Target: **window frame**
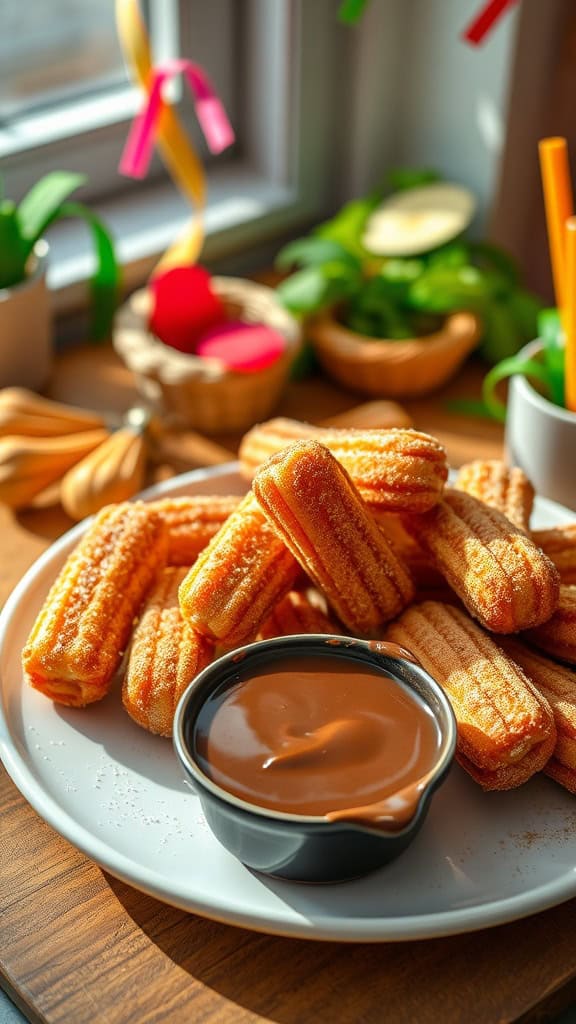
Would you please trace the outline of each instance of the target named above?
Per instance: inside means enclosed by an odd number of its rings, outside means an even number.
[[[241,31],[244,70],[241,127],[242,144],[232,159],[218,158],[208,170],[209,194],[206,216],[206,240],[202,258],[208,262],[238,259],[238,254],[313,221],[331,207],[330,182],[334,147],[333,91],[338,71],[338,29],[336,16],[338,0],[315,0],[314,5],[300,0],[243,0]],[[116,179],[115,189],[83,189],[80,195],[105,219],[116,239],[119,257],[124,269],[124,286],[127,291],[144,281],[162,252],[191,216],[190,208],[171,181],[151,175],[144,184]],[[65,313],[85,304],[88,281],[94,266],[85,226],[72,221],[53,225],[48,238],[51,251],[49,277],[56,313]],[[46,170],[64,167],[74,171],[75,138],[62,140],[6,159],[1,165],[9,196],[11,180],[17,181],[19,196]],[[112,150],[117,164],[118,137],[126,138],[127,119],[86,133],[101,162],[110,162]],[[186,2],[181,5],[180,31],[184,40],[189,29]],[[40,170],[36,157],[42,147],[47,161]],[[152,225],[146,223],[152,208],[155,212]],[[139,108],[137,90],[134,94],[134,111]],[[174,34],[163,43],[169,50]],[[312,96],[305,83],[314,81]]]

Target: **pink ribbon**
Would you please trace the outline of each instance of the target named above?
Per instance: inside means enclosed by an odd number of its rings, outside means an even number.
[[[147,99],[143,108],[134,119],[122,155],[119,167],[120,173],[132,178],[145,178],[152,154],[157,122],[163,106],[162,93],[164,84],[182,72],[187,79],[193,96],[196,114],[210,151],[216,155],[234,143],[235,136],[223,106],[204,71],[197,65],[185,59],[173,59],[154,69]]]

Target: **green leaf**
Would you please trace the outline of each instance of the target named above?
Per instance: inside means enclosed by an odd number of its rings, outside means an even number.
[[[338,12],[338,20],[343,23],[348,24],[356,24],[361,17],[369,0],[342,0]]]
[[[422,311],[445,314],[459,310],[483,311],[490,296],[490,290],[482,272],[471,266],[458,268],[429,267],[410,288],[406,299],[412,308]]]
[[[493,301],[488,303],[482,313],[483,327],[483,335],[479,347],[479,352],[484,359],[492,365],[504,359],[515,355],[524,343],[524,338],[519,330],[513,314],[507,302]]]
[[[484,418],[489,417],[492,415],[484,400],[460,398],[449,399],[444,403],[447,410],[453,413]]]
[[[327,238],[311,235],[291,242],[282,248],[276,258],[275,264],[278,269],[285,270],[297,265],[304,266],[315,266],[330,262],[338,261],[360,270],[360,262],[358,258],[350,253],[338,242]]]
[[[2,200],[0,204],[0,289],[10,287],[19,283],[26,278],[26,250],[20,232],[15,204],[9,200]]]
[[[553,402],[560,406],[565,406],[565,340],[560,317],[558,309],[542,309],[538,315],[537,328],[537,336],[541,338],[543,343],[543,353],[544,363],[548,371],[550,390]]]
[[[25,241],[27,256],[31,252],[35,244],[58,215],[62,204],[73,191],[85,183],[86,179],[84,175],[62,171],[56,171],[47,175],[36,183],[20,203],[17,212],[21,235]]]
[[[346,317],[346,323],[361,333],[379,338],[402,339],[413,336],[413,330],[404,312],[398,307],[388,282],[381,277],[374,277],[367,281],[357,294],[353,296]]]
[[[420,168],[396,168],[389,171],[387,175],[387,184],[392,192],[402,191],[435,183],[442,180],[442,176],[434,169]]]
[[[321,267],[308,267],[296,272],[279,285],[276,290],[283,304],[295,314],[306,315],[312,314],[348,297],[358,287],[359,275],[351,271],[349,266],[334,264],[325,264]]]
[[[510,288],[516,288],[520,281],[520,271],[512,257],[498,246],[485,242],[471,242],[469,246],[470,255],[475,264],[484,269],[496,270],[506,281]]]
[[[529,359],[519,356],[514,356],[503,360],[495,366],[484,378],[482,392],[484,402],[490,415],[504,423],[506,417],[506,406],[497,398],[496,387],[499,382],[513,375],[522,375],[535,378],[548,388],[548,379],[545,367],[539,362],[533,359]]]
[[[381,200],[380,192],[376,192],[370,196],[353,200],[343,206],[334,217],[318,226],[314,231],[314,236],[337,242],[350,253],[361,259],[366,258],[366,252],[362,245],[361,240],[366,222],[369,216]]]
[[[465,266],[470,263],[469,250],[467,245],[459,241],[449,243],[434,250],[427,255],[427,264],[429,268],[437,268],[458,269]]]
[[[112,238],[100,218],[84,205],[76,202],[62,204],[58,216],[77,216],[84,220],[91,232],[96,256],[96,270],[90,282],[92,301],[92,314],[91,335],[94,340],[103,340],[109,337],[112,327],[113,319],[119,296],[120,282],[120,272],[116,257]]]
[[[511,292],[508,302],[515,318],[524,343],[528,343],[539,336],[539,317],[543,310],[543,303],[537,296],[523,289],[518,288]]]

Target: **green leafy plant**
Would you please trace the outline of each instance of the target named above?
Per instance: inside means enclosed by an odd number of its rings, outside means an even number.
[[[49,174],[36,183],[18,205],[6,197],[0,201],[0,289],[11,288],[25,281],[33,264],[35,246],[53,222],[64,217],[79,217],[85,221],[91,233],[96,255],[96,269],[91,282],[92,308],[92,335],[97,341],[109,335],[118,295],[120,275],[112,239],[103,223],[91,210],[81,203],[68,200],[72,193],[86,182],[85,176],[71,172],[57,171]]]
[[[383,198],[384,189],[371,195],[348,203],[330,220],[313,230],[309,236],[290,243],[281,250],[277,259],[277,267],[283,271],[296,270],[277,287],[280,298],[290,311],[302,318],[335,307],[342,324],[369,338],[398,340],[432,333],[448,314],[461,310],[474,311],[480,318],[484,327],[478,350],[490,365],[511,356],[536,336],[538,314],[543,304],[522,286],[518,269],[506,252],[496,246],[459,237],[445,245],[415,257],[392,258],[374,257],[363,248],[362,238],[367,219]],[[387,181],[390,192],[407,189],[438,181],[434,171],[408,169],[391,172]]]

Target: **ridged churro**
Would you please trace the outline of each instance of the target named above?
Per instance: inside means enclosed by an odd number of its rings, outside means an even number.
[[[556,566],[562,583],[576,585],[576,523],[570,523],[552,528],[533,530],[531,536],[537,546],[541,548]]]
[[[150,503],[149,507],[160,515],[166,527],[168,543],[167,564],[175,566],[191,566],[241,500],[240,496],[204,496],[195,495],[160,499]]]
[[[295,590],[289,592],[276,606],[271,614],[260,629],[259,638],[263,639],[298,634],[340,634],[342,629],[313,598],[309,591],[299,591]]]
[[[242,439],[239,452],[242,472],[249,480],[269,457],[299,440],[315,440],[323,444],[345,468],[362,497],[367,503],[398,511],[422,512],[432,507],[439,501],[448,473],[445,449],[436,439],[427,434],[410,429],[360,430],[315,427],[295,420],[278,418],[254,427]]]
[[[519,667],[504,654],[491,638],[474,623],[464,611],[436,602],[428,601],[411,607],[386,629],[385,638],[411,651],[424,667],[444,688],[451,702],[458,724],[457,757],[468,772],[486,789],[507,789],[520,785],[546,764],[555,746],[556,734],[552,713],[549,706]]]
[[[455,488],[472,495],[503,514],[520,529],[527,533],[534,499],[534,488],[521,467],[507,467],[502,460],[477,460],[461,467],[454,483]]]
[[[497,633],[511,633],[538,626],[549,619],[555,611],[559,597],[559,576],[554,565],[526,534],[515,526],[501,513],[468,494],[448,487],[438,506],[422,516],[407,516],[404,520],[406,527],[433,559],[436,566],[473,616],[486,628]]]
[[[50,591],[32,630],[22,655],[23,668],[32,686],[59,703],[79,707],[98,700],[105,696],[127,644],[135,616],[156,574],[164,565],[166,554],[166,534],[161,518],[143,502],[107,506],[99,513],[67,560]]]
[[[183,617],[191,626],[211,639],[229,647],[253,640],[263,622],[271,613],[275,605],[293,586],[300,572],[298,564],[269,522],[253,494],[249,492],[199,556],[180,586],[180,606]]]
[[[576,678],[573,671],[532,650],[516,639],[504,638],[502,644],[504,650],[523,670],[533,684],[549,703],[554,717],[557,733],[557,738],[552,757],[543,770],[553,778],[572,792],[576,792]]]
[[[322,592],[339,619],[354,633],[369,635],[400,612],[412,598],[414,589],[410,576],[388,543],[361,499],[347,472],[324,445],[312,440],[297,442],[273,456],[258,470],[253,482],[254,494],[278,534]]]
[[[162,572],[148,597],[133,635],[122,690],[122,698],[124,706],[132,718],[148,731],[167,737],[171,736],[175,707],[185,688],[214,657],[214,644],[187,625],[181,617],[178,600],[178,588],[188,570],[181,567],[169,567]]]
[[[560,594],[556,609],[551,617],[541,625],[526,632],[523,636],[527,641],[550,654],[554,658],[576,665],[576,586],[563,584],[560,587]]]
[[[401,561],[408,569],[416,587],[416,592],[448,590],[449,589],[442,575],[435,566],[433,560],[407,531],[403,523],[403,518],[400,513],[388,512],[372,507],[370,510],[386,539],[396,552]]]

